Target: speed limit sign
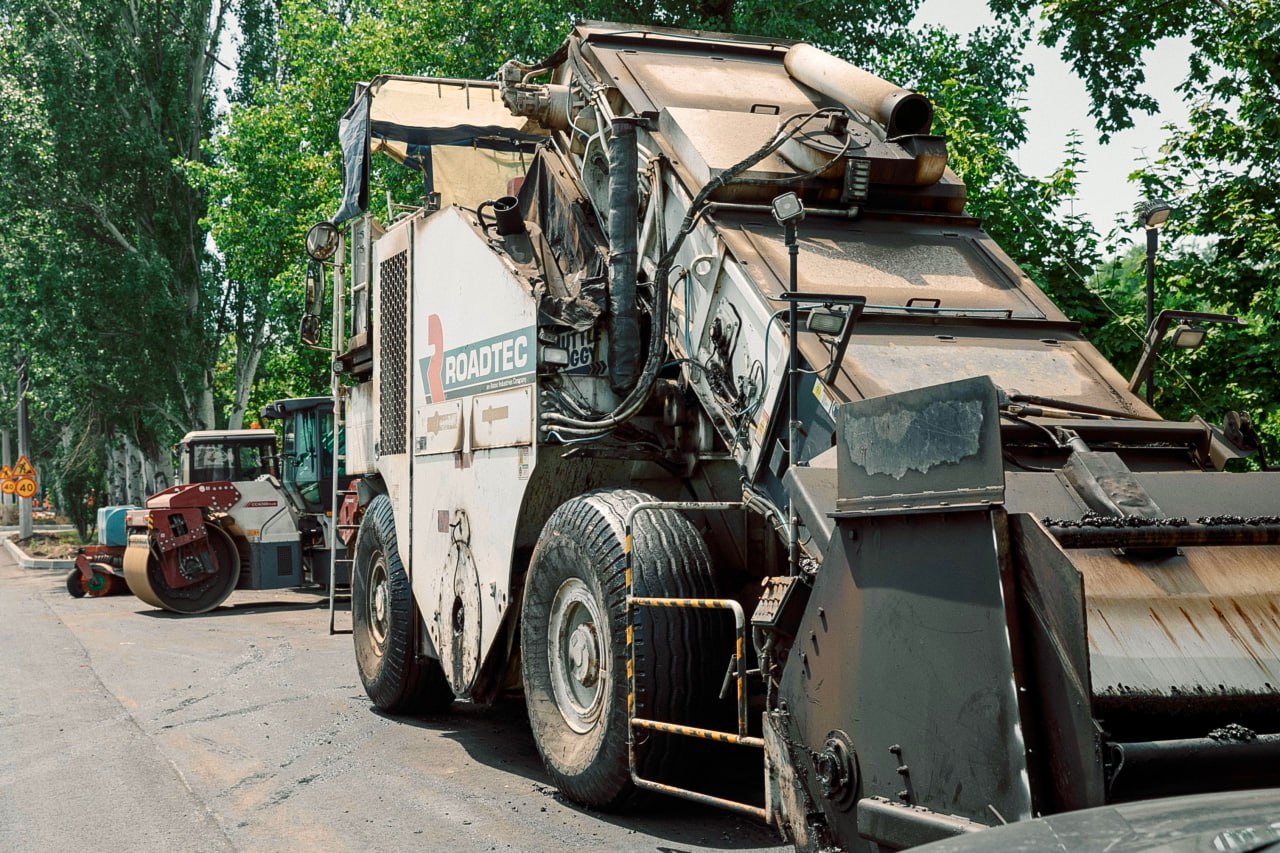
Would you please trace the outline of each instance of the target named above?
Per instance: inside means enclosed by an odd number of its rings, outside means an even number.
[[[30,498],[34,496],[37,490],[37,485],[34,479],[27,477],[21,477],[17,482],[15,490],[17,495],[21,498]]]

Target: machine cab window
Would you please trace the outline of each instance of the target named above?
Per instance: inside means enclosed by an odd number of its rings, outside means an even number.
[[[267,474],[278,476],[276,465],[276,439],[273,430],[260,430],[214,431],[189,433],[177,447],[180,458],[181,476],[184,483],[196,483],[226,481],[247,483]]]

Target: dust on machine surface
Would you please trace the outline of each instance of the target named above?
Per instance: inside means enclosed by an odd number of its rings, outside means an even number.
[[[382,76],[358,87],[343,121],[345,195],[340,213],[308,234],[312,285],[331,276],[340,321],[335,340],[349,472],[360,476],[342,508],[353,525],[353,624],[358,671],[373,703],[390,713],[446,708],[456,697],[483,702],[521,686],[538,749],[562,794],[589,807],[616,808],[654,791],[749,813],[778,826],[800,849],[892,850],[1045,815],[1172,794],[1280,784],[1280,473],[1224,473],[1228,462],[1258,452],[1246,416],[1231,415],[1231,429],[1161,419],[1086,339],[964,211],[965,185],[947,166],[947,140],[932,134],[930,102],[811,47],[732,36],[585,22],[542,64],[506,63],[496,83]],[[382,152],[422,175],[424,203],[380,223],[369,211],[369,155]],[[323,299],[310,299],[303,337],[317,338]]]
[[[126,512],[127,546],[122,557],[123,575],[131,592],[151,605],[182,614],[199,614],[219,606],[236,589],[280,589],[312,584],[328,587],[332,568],[332,483],[334,476],[332,397],[312,397],[276,401],[264,407],[262,418],[282,421],[284,428],[283,452],[278,451],[276,433],[269,429],[193,431],[176,446],[181,482],[148,498],[145,507]],[[335,578],[340,585],[350,581],[345,571]]]

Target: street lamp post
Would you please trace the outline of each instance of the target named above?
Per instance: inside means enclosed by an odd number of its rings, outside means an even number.
[[[1144,336],[1149,335],[1155,319],[1154,308],[1154,295],[1155,261],[1158,248],[1158,239],[1159,229],[1164,225],[1172,211],[1171,205],[1166,201],[1160,199],[1146,200],[1139,208],[1138,217],[1139,224],[1146,230],[1147,243],[1146,250],[1145,315]],[[1153,380],[1148,376],[1145,386],[1145,399],[1148,404],[1153,403]]]

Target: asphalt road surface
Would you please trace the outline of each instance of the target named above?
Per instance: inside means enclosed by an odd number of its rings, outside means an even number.
[[[671,799],[656,800],[643,813],[595,815],[560,799],[550,785],[533,743],[520,699],[488,707],[460,705],[446,717],[394,719],[374,712],[358,680],[349,635],[329,636],[323,600],[300,592],[234,593],[229,604],[205,616],[181,618],[156,611],[130,596],[73,600],[65,591],[63,571],[21,570],[0,550],[0,773],[0,850],[30,851],[417,850],[781,851],[776,833],[753,820]]]

